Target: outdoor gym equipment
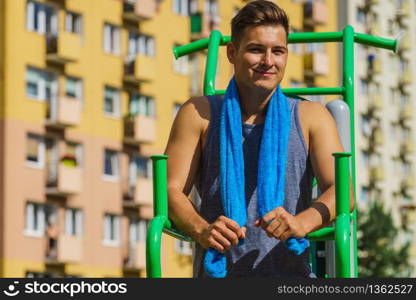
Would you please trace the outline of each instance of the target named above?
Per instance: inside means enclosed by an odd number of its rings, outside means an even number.
[[[351,167],[354,198],[356,193],[355,180],[356,169],[355,165],[354,80],[354,42],[365,45],[397,51],[397,40],[388,39],[355,32],[352,26],[348,25],[340,32],[327,32],[289,33],[288,43],[306,43],[341,42],[343,51],[343,75],[342,86],[336,87],[324,87],[292,88],[282,89],[286,95],[342,95],[344,107],[335,104],[327,106],[337,122],[337,126],[345,149],[350,152],[334,153],[335,163],[336,215],[334,225],[323,228],[311,233],[306,237],[312,242],[310,261],[312,265],[312,270],[320,277],[325,277],[329,274],[342,278],[357,277],[357,248],[356,233],[357,219],[356,207],[352,214],[349,209],[350,171]],[[161,278],[160,248],[162,232],[185,241],[192,241],[192,239],[175,229],[168,217],[167,174],[167,162],[168,156],[162,155],[152,156],[153,166],[154,217],[149,224],[146,245],[146,260],[147,278]],[[227,44],[231,40],[230,36],[224,36],[218,31],[213,31],[208,38],[196,41],[186,45],[174,47],[173,51],[176,58],[208,48],[204,82],[204,95],[215,95],[224,94],[224,90],[215,90],[215,79],[219,47]],[[327,244],[326,250],[321,250],[320,257],[324,253],[328,265],[334,267],[334,272],[321,267],[322,261],[317,260],[317,244],[332,241],[332,245]],[[349,113],[349,118],[344,118],[344,123],[338,116],[342,116],[342,112]],[[345,129],[345,121],[347,121],[347,129],[348,140],[341,129]],[[332,254],[334,261],[328,261]]]

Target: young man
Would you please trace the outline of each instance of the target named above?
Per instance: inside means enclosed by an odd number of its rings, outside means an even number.
[[[283,243],[290,238],[301,238],[333,221],[335,216],[335,186],[333,153],[343,151],[334,120],[324,106],[318,103],[298,100],[288,97],[284,98],[290,111],[290,127],[288,136],[283,205],[274,208],[263,216],[259,216],[257,209],[257,182],[260,144],[269,102],[283,78],[288,54],[288,20],[284,11],[270,1],[253,1],[242,8],[232,21],[232,40],[227,46],[227,56],[235,71],[235,82],[238,91],[241,114],[244,160],[245,194],[247,209],[247,221],[242,225],[225,216],[221,200],[220,159],[219,147],[220,123],[223,96],[196,97],[188,100],[181,108],[174,122],[165,153],[168,157],[168,169],[169,216],[177,227],[196,241],[196,254],[194,258],[194,277],[205,277],[203,263],[206,249],[211,248],[227,256],[227,277],[267,276],[272,277],[314,277],[308,262],[308,249],[300,255],[292,254]],[[311,196],[313,175],[317,178],[322,195],[312,204]],[[198,208],[187,198],[195,183],[202,204]],[[351,197],[351,211],[354,204]],[[244,238],[244,244],[238,244]]]

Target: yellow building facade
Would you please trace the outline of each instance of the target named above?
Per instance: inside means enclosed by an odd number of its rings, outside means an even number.
[[[152,216],[151,155],[163,153],[175,114],[180,105],[192,96],[201,93],[206,53],[202,52],[184,59],[174,60],[171,47],[209,36],[210,30],[217,29],[229,36],[231,18],[247,1],[235,0],[155,1],[87,0],[0,0],[0,218],[2,222],[0,234],[0,277],[30,277],[65,276],[98,277],[145,276],[144,247],[146,225]],[[328,45],[317,49],[303,45],[290,47],[289,61],[282,87],[309,86],[337,86],[336,45]],[[312,4],[286,0],[277,2],[289,15],[292,31],[336,31],[335,1],[318,1],[318,9]],[[190,247],[164,235],[162,249],[163,277],[190,277],[192,273]],[[217,87],[223,89],[232,75],[232,66],[227,62],[224,46],[219,55]]]

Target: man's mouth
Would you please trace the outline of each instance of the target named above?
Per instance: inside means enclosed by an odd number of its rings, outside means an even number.
[[[262,75],[263,76],[271,76],[277,74],[274,72],[260,70],[257,70],[253,69],[254,72]]]

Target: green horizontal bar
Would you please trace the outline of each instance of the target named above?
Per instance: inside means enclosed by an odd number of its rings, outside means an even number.
[[[307,88],[290,88],[282,89],[283,93],[287,95],[343,95],[344,93],[344,88],[342,87],[309,87]]]
[[[282,89],[283,93],[287,95],[343,95],[344,93],[344,88],[342,87],[315,87],[313,88],[290,88]],[[215,90],[215,95],[221,95],[225,94],[225,90]]]
[[[334,240],[335,236],[335,228],[333,227],[325,227],[323,228],[318,230],[311,233],[307,236],[308,239],[312,241],[323,241]]]
[[[341,42],[343,39],[343,32],[299,32],[297,33],[290,33],[288,37],[288,43],[307,43],[330,42]],[[394,51],[397,52],[397,40],[390,39],[359,33],[354,33],[354,41],[358,43]],[[175,58],[177,58],[204,49],[208,47],[209,38],[205,38],[186,45],[174,47],[173,50]],[[231,40],[231,36],[222,36],[221,41],[221,45],[225,45]]]
[[[175,238],[185,241],[191,242],[194,240],[180,231],[174,228],[169,228],[165,227],[164,229],[163,227],[163,232]]]
[[[370,46],[373,46],[390,50],[397,52],[397,40],[388,39],[375,36],[366,34],[358,33],[354,33],[354,41],[358,43]]]
[[[288,43],[307,43],[328,42],[341,42],[343,38],[343,32],[299,32],[297,33],[290,33],[288,37]]]

